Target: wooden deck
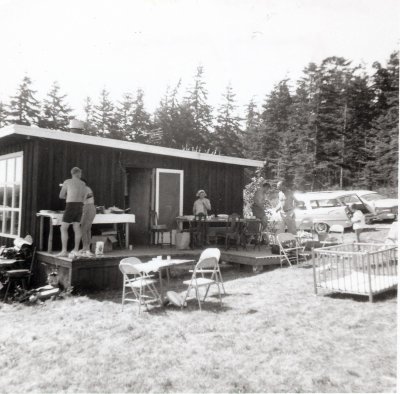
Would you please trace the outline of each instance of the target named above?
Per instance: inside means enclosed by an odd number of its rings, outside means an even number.
[[[122,284],[121,275],[118,266],[121,259],[134,256],[143,261],[147,261],[154,257],[159,256],[184,259],[192,259],[197,261],[201,254],[202,250],[179,250],[167,247],[162,248],[158,247],[139,247],[132,250],[116,250],[107,253],[102,256],[96,256],[92,258],[80,258],[72,260],[66,257],[56,257],[57,252],[51,253],[43,251],[37,252],[37,259],[35,281],[35,285],[42,285],[46,283],[48,274],[55,269],[58,271],[60,284],[65,288],[72,286],[78,290],[115,289],[120,289]],[[259,272],[266,265],[280,265],[279,256],[271,254],[270,249],[264,246],[260,250],[251,248],[246,250],[240,249],[237,251],[233,249],[226,251],[221,248],[221,261],[234,264],[252,266],[254,272]]]

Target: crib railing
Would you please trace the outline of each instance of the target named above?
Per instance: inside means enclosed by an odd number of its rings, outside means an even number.
[[[312,258],[313,264],[314,286],[315,295],[317,292],[318,288],[334,291],[346,293],[368,295],[370,300],[373,301],[373,295],[391,289],[397,285],[397,247],[381,244],[349,243],[322,248],[314,249]]]

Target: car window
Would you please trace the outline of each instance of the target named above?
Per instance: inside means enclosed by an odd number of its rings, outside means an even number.
[[[306,210],[306,206],[304,201],[296,200],[294,200],[295,206],[298,209],[302,210]]]
[[[387,198],[377,193],[372,193],[374,194],[366,194],[361,197],[367,201],[374,201],[379,200]]]
[[[348,196],[339,197],[339,198],[343,203],[347,204],[354,203],[358,203],[360,202],[359,198],[355,195],[346,195]]]
[[[338,207],[342,206],[341,202],[339,200],[335,199],[321,199],[319,200],[314,200],[310,201],[311,205],[311,206],[313,209],[320,208],[325,208]]]

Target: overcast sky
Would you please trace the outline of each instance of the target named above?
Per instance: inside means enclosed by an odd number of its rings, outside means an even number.
[[[53,81],[58,81],[69,102],[79,116],[85,96],[90,96],[96,100],[102,87],[110,91],[113,100],[119,100],[125,91],[135,92],[138,87],[144,89],[147,109],[153,111],[169,85],[174,86],[181,77],[184,89],[190,85],[198,65],[204,66],[210,104],[217,107],[228,83],[232,84],[239,105],[246,105],[253,96],[260,103],[275,84],[287,77],[295,80],[309,62],[318,62],[329,56],[343,56],[356,64],[365,63],[369,68],[375,60],[384,63],[399,44],[399,0],[393,0],[200,0],[11,0],[0,0],[0,99],[7,102],[25,74],[30,76],[40,99],[46,94]]]

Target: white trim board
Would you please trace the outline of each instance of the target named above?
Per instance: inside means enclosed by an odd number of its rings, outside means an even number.
[[[56,130],[52,130],[36,127],[17,125],[8,125],[0,130],[0,139],[4,138],[11,135],[20,135],[30,137],[42,138],[61,141],[78,143],[117,149],[161,155],[220,163],[238,165],[246,167],[261,167],[265,164],[263,161],[209,154],[205,153],[182,150],[177,149],[144,144],[86,135]]]

